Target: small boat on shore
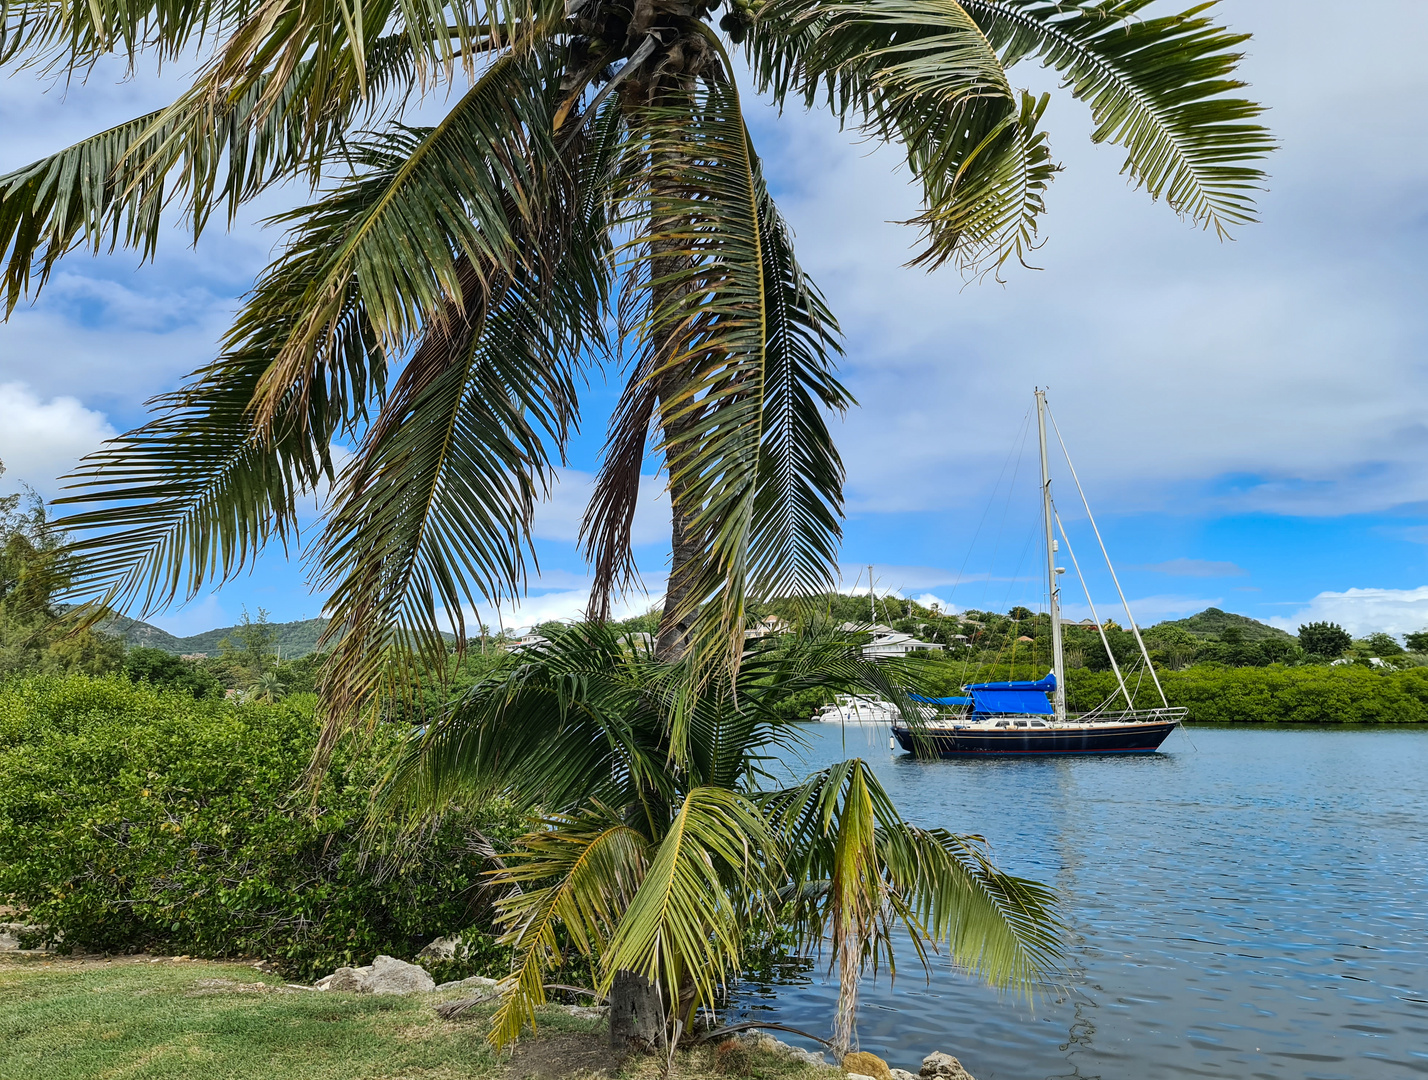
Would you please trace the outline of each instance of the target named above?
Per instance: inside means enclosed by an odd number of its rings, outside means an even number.
[[[924,724],[910,725],[898,718],[891,725],[893,739],[907,751],[930,750],[944,757],[1023,756],[1066,754],[1154,753],[1186,716],[1186,708],[1170,707],[1108,556],[1106,562],[1122,600],[1129,623],[1162,707],[1137,709],[1088,593],[1087,598],[1126,708],[1112,708],[1115,697],[1088,713],[1068,714],[1065,693],[1065,667],[1059,581],[1065,568],[1056,566],[1058,529],[1074,565],[1075,556],[1053,503],[1049,471],[1046,424],[1048,410],[1044,390],[1035,391],[1040,445],[1042,502],[1053,670],[1036,681],[984,682],[965,685],[966,696],[931,698],[910,695],[914,701],[937,710]],[[1072,466],[1070,471],[1094,530],[1095,524]]]

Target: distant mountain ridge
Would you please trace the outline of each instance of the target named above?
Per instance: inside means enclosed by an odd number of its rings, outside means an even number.
[[[1183,629],[1196,637],[1218,637],[1231,628],[1242,629],[1245,642],[1252,642],[1275,638],[1298,640],[1294,635],[1249,617],[1228,612],[1212,607],[1197,614],[1178,620],[1170,620],[1156,624],[1157,627],[1175,627]]]
[[[129,647],[155,648],[175,655],[198,655],[219,656],[221,640],[238,629],[237,625],[218,628],[187,637],[177,637],[151,624],[123,616],[115,616],[99,625],[102,631],[121,637]],[[1277,638],[1297,640],[1292,634],[1249,617],[1211,607],[1197,614],[1177,620],[1168,620],[1155,625],[1161,627],[1179,627],[1197,637],[1205,638],[1218,637],[1227,629],[1234,627],[1241,629],[1246,642]],[[295,659],[314,651],[317,642],[330,620],[317,618],[290,622],[269,624],[278,632],[277,643],[283,659]]]
[[[102,631],[122,638],[127,646],[153,648],[176,655],[220,655],[220,641],[238,629],[237,625],[218,628],[187,637],[177,637],[151,624],[123,616],[115,616],[99,624]],[[283,660],[294,659],[314,651],[318,640],[330,620],[317,618],[290,622],[269,624],[277,633],[277,646]]]

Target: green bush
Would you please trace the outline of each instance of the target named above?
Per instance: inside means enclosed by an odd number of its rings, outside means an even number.
[[[129,650],[124,658],[123,673],[134,682],[147,682],[157,688],[185,691],[196,699],[223,696],[223,686],[211,673],[195,661],[185,659],[155,648],[137,647]]]
[[[1157,673],[1171,705],[1188,707],[1190,723],[1370,724],[1397,723],[1428,723],[1428,669],[1385,671],[1350,665],[1334,667],[1319,665],[1251,667],[1229,667],[1216,664],[1199,664],[1181,671],[1161,671]],[[1071,671],[1068,676],[1068,707],[1085,712],[1119,692],[1110,672]],[[1160,704],[1150,677],[1131,676],[1127,679],[1137,707],[1148,708]]]
[[[434,936],[468,929],[474,955],[464,966],[442,965],[445,977],[502,967],[503,958],[485,930],[484,860],[472,850],[473,829],[500,841],[521,828],[516,815],[501,805],[447,817],[413,838],[388,825],[364,835],[368,795],[383,760],[400,731],[382,732],[361,750],[340,746],[315,796],[300,787],[317,737],[312,696],[296,696],[276,705],[224,703],[117,678],[71,676],[13,680],[0,687],[0,902],[20,907],[68,947],[107,951],[147,950],[214,957],[254,955],[277,960],[291,977],[311,977],[344,964],[368,963],[379,952],[410,957]]]

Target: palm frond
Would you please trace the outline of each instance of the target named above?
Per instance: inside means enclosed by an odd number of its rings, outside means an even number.
[[[924,967],[930,963],[928,947],[948,946],[952,962],[1000,988],[1013,988],[1029,994],[1050,972],[1059,955],[1060,926],[1052,893],[1040,885],[999,872],[990,862],[981,839],[907,825],[867,764],[855,758],[814,774],[797,787],[763,795],[763,808],[788,853],[785,890],[793,925],[806,949],[829,939],[841,982],[836,1038],[841,1046],[851,1045],[859,982],[865,966],[896,968],[892,934],[899,924],[908,932]]]
[[[748,898],[760,894],[759,879],[776,871],[776,844],[756,806],[745,797],[724,787],[702,786],[689,791],[651,859],[649,869],[601,959],[603,992],[608,992],[618,971],[634,971],[658,985],[670,1014],[683,1018],[698,1002],[713,1003],[717,983],[736,973],[743,958],[742,931]],[[694,1000],[681,998],[681,985],[693,985]]]
[[[575,365],[582,356],[604,349],[602,316],[612,285],[603,187],[609,183],[611,145],[598,118],[591,139],[580,132],[562,143],[563,160],[546,164],[527,208],[505,199],[514,255],[483,273],[464,255],[457,261],[462,294],[435,317],[339,486],[318,557],[332,620],[324,638],[336,645],[326,684],[333,717],[352,716],[359,705],[442,665],[445,625],[464,648],[466,609],[480,601],[514,597],[521,586],[534,504],[548,483],[551,449],[561,452],[577,414]]]
[[[528,47],[501,55],[434,129],[393,128],[358,149],[365,163],[376,168],[350,182],[368,194],[368,202],[349,219],[299,303],[303,314],[273,360],[253,404],[260,423],[267,423],[277,402],[294,386],[303,387],[310,378],[334,318],[339,318],[347,291],[355,283],[369,322],[389,353],[398,354],[463,296],[458,265],[464,256],[484,278],[497,272],[514,277],[523,250],[516,240],[517,233],[538,234],[550,170],[557,167],[553,140],[550,56]],[[286,217],[300,219],[311,212],[304,209]]]
[[[1018,109],[969,109],[941,139],[924,143],[913,138],[909,158],[915,171],[923,178],[928,208],[911,222],[922,227],[925,247],[912,262],[935,268],[954,258],[966,272],[982,267],[998,269],[1013,256],[1024,264],[1037,245],[1038,222],[1045,209],[1045,193],[1058,167],[1052,163],[1046,134],[1038,128],[1050,97],[1021,93]]]
[[[377,96],[363,97],[352,75],[352,64],[306,59],[281,86],[266,75],[232,98],[201,82],[168,107],[112,127],[55,154],[0,177],[0,252],[9,252],[3,283],[7,316],[25,293],[38,294],[59,257],[81,245],[97,253],[105,246],[135,248],[145,260],[155,253],[165,211],[177,205],[197,240],[214,209],[224,204],[231,225],[240,206],[274,184],[303,173],[317,183],[352,124],[380,105]],[[391,34],[372,43],[366,60],[370,88],[379,96],[389,85],[412,78],[412,52],[405,36]],[[274,96],[273,107],[260,110],[262,100]]]
[[[351,54],[358,81],[366,94],[366,62],[373,40],[394,29],[407,37],[423,71],[450,67],[467,59],[483,38],[502,34],[508,41],[518,25],[542,14],[557,14],[561,6],[535,0],[490,0],[468,6],[433,0],[174,0],[0,0],[0,57],[71,72],[92,66],[104,54],[119,53],[133,61],[148,53],[158,62],[172,61],[210,42],[218,43],[216,67],[225,90],[237,96],[264,70],[285,78],[307,59],[328,60],[344,52]]]
[[[147,611],[235,572],[273,535],[289,536],[295,493],[315,485],[333,433],[364,418],[368,397],[384,387],[387,358],[426,324],[444,342],[453,331],[442,320],[467,314],[464,304],[494,287],[508,303],[513,281],[535,272],[539,250],[516,240],[540,231],[537,185],[562,172],[548,160],[538,177],[522,154],[533,149],[522,124],[549,132],[549,94],[527,59],[498,61],[436,130],[396,128],[381,143],[365,142],[351,148],[358,173],[319,202],[278,219],[294,226],[289,247],[265,273],[226,340],[224,356],[181,394],[160,402],[161,417],[91,457],[76,476],[87,490],[64,501],[103,506],[70,518],[68,527],[87,536],[77,551],[90,559],[84,586],[115,590],[113,596],[143,597]],[[533,473],[545,459],[522,416],[515,425],[516,439],[488,448],[505,464],[524,454],[527,468],[514,478],[499,476],[490,503],[528,515]],[[493,371],[486,390],[511,413],[508,396],[526,388],[526,403],[539,408],[543,393],[568,384],[557,374],[534,390],[512,372]],[[515,577],[510,555],[486,566],[512,589]],[[463,450],[478,458],[489,449],[479,442]],[[373,316],[373,303],[388,327],[385,339]],[[402,323],[393,349],[392,323]]]
[[[1137,16],[1150,0],[1062,3],[1055,0],[771,0],[759,13],[747,46],[758,80],[780,100],[797,93],[811,106],[821,93],[838,116],[858,122],[875,136],[904,144],[911,169],[924,183],[925,212],[913,221],[923,227],[927,245],[916,261],[934,266],[955,258],[966,268],[1024,258],[1033,247],[1046,189],[1055,171],[1044,135],[1037,128],[1047,100],[1013,92],[1004,70],[1031,56],[1064,73],[1070,93],[1090,103],[1097,125],[1092,140],[1114,142],[1127,148],[1126,171],[1155,198],[1164,196],[1174,209],[1222,233],[1232,224],[1253,219],[1253,192],[1262,186],[1263,172],[1251,164],[1272,149],[1272,140],[1254,120],[1261,107],[1230,94],[1244,85],[1231,78],[1245,35],[1230,34],[1204,17],[1206,3],[1175,16],[1141,19]]]
[[[332,242],[373,198],[370,188],[356,182],[310,209],[283,256],[265,273],[229,333],[223,354],[178,392],[152,402],[158,417],[85,458],[60,503],[84,508],[63,519],[81,568],[71,588],[76,595],[103,595],[107,604],[124,607],[137,603],[146,614],[234,576],[274,535],[286,542],[295,538],[297,499],[305,492],[313,492],[324,475],[333,480],[330,442],[340,431],[350,431],[366,419],[368,401],[384,388],[387,359],[368,324],[354,280],[348,283],[324,345],[319,377],[289,391],[278,405],[276,422],[259,426],[251,405],[274,358],[305,314],[300,304],[314,277],[326,266]],[[381,186],[380,174],[368,184]]]
[[[1061,954],[1061,928],[1052,891],[1035,882],[999,872],[991,862],[981,838],[955,835],[944,829],[926,829],[905,825],[884,830],[881,856],[895,889],[908,908],[910,924],[920,929],[934,943],[946,943],[952,964],[978,975],[997,988],[1010,988],[1029,995],[1053,972]]]
[[[508,928],[499,941],[515,951],[514,972],[503,983],[501,1005],[494,1016],[488,1039],[499,1048],[517,1039],[526,1025],[535,1030],[535,1010],[545,1002],[544,974],[559,965],[564,956],[557,924],[565,931],[564,939],[585,956],[599,955],[609,942],[614,929],[635,898],[648,869],[647,838],[619,820],[616,814],[600,806],[580,816],[550,817],[543,822],[544,828],[518,839],[516,852],[505,856],[506,867],[494,872],[493,884],[514,886],[496,905],[497,919]]]
[[[633,804],[650,794],[668,803],[678,792],[666,766],[662,744],[667,712],[680,673],[674,666],[656,663],[633,647],[631,639],[604,625],[574,626],[559,639],[521,653],[520,662],[477,683],[412,739],[395,763],[382,795],[383,804],[427,814],[438,813],[452,802],[500,794],[520,806],[534,806],[564,812],[589,799],[621,805]]]
[[[1222,234],[1233,224],[1254,221],[1253,192],[1262,189],[1265,173],[1254,164],[1275,147],[1265,127],[1252,121],[1264,111],[1260,105],[1231,94],[1246,85],[1232,76],[1249,35],[1220,28],[1204,15],[1215,3],[1201,3],[1173,16],[1139,17],[1152,0],[1095,0],[1078,4],[1038,0],[963,0],[963,5],[1009,62],[1033,56],[1064,75],[1066,89],[1090,106],[1097,126],[1091,138],[1122,146],[1128,152],[1123,170],[1154,198],[1164,197],[1172,209]]]
[[[259,6],[259,0],[50,0],[0,0],[0,56],[9,59],[26,53],[28,62],[76,70],[89,66],[106,53],[118,53],[133,57],[148,48],[161,60],[173,60],[190,47],[212,38],[222,38]]]
[[[953,258],[969,269],[988,262],[997,267],[1013,256],[1023,259],[1035,245],[1037,219],[1044,209],[1044,194],[1054,172],[1044,134],[1036,129],[1046,103],[1013,92],[994,48],[963,6],[951,0],[859,0],[829,4],[800,0],[772,0],[760,12],[748,45],[758,79],[779,101],[797,93],[811,106],[821,94],[840,118],[857,122],[876,137],[904,145],[913,174],[922,181],[926,210],[919,218],[927,243],[918,260],[934,266]]]
[[[630,278],[648,299],[637,333],[644,344],[607,443],[607,457],[584,528],[601,589],[621,579],[647,427],[657,408],[674,512],[685,519],[698,551],[675,589],[688,589],[674,616],[677,622],[700,613],[699,648],[706,656],[737,659],[742,647],[746,597],[824,588],[833,578],[843,471],[821,411],[846,407],[849,399],[831,372],[837,331],[820,297],[794,261],[786,229],[768,195],[732,83],[718,82],[683,102],[639,109],[631,121],[643,167],[625,198],[641,208]]]

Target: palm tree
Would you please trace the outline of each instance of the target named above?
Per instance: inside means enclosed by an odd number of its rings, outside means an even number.
[[[196,239],[217,212],[232,222],[247,202],[278,184],[307,182],[316,200],[273,219],[289,240],[256,282],[215,359],[157,405],[155,418],[86,459],[68,521],[88,568],[75,587],[150,612],[239,571],[269,540],[295,537],[300,495],[330,484],[327,514],[309,558],[333,616],[325,696],[331,715],[349,718],[445,655],[444,625],[464,641],[464,609],[520,594],[532,515],[579,415],[578,386],[591,365],[623,363],[626,377],[583,535],[594,568],[593,619],[633,577],[630,529],[647,454],[660,456],[673,500],[672,560],[658,649],[669,660],[694,642],[707,665],[738,664],[746,600],[833,587],[844,471],[824,418],[851,403],[834,373],[839,331],[818,290],[800,269],[743,119],[739,80],[780,104],[822,105],[876,139],[900,145],[924,193],[917,264],[993,270],[1030,249],[1055,165],[1040,122],[1047,101],[1013,89],[1008,70],[1032,59],[1054,69],[1095,118],[1094,138],[1124,147],[1126,172],[1153,197],[1217,233],[1249,219],[1269,139],[1232,76],[1244,37],[1213,25],[1202,4],[1175,16],[1143,15],[1148,0],[735,0],[723,16],[711,0],[490,0],[483,3],[210,0],[194,5],[138,0],[0,0],[0,62],[82,71],[108,52],[163,62],[202,55],[202,70],[175,101],[0,178],[0,242],[8,307],[37,292],[66,251],[121,246],[152,256],[168,218],[182,219]],[[455,99],[435,127],[404,124],[408,102],[451,90]],[[341,438],[357,446],[340,470],[330,449]]]
[[[777,918],[794,930],[799,947],[812,951],[827,942],[841,982],[833,1045],[841,1054],[853,1044],[858,982],[867,966],[893,965],[893,933],[907,930],[925,964],[934,945],[994,985],[1030,990],[1057,956],[1059,929],[1050,892],[995,870],[979,839],[905,823],[865,762],[854,759],[826,768],[788,787],[767,769],[769,754],[798,744],[797,728],[775,708],[788,694],[812,687],[865,691],[901,701],[899,669],[864,661],[857,646],[824,632],[756,643],[744,657],[735,682],[702,684],[691,653],[676,661],[655,661],[605,624],[574,627],[471,688],[442,718],[414,736],[385,787],[386,806],[421,819],[456,802],[498,794],[545,808],[546,815],[503,861],[496,883],[509,891],[496,904],[515,958],[491,1036],[499,1046],[533,1023],[552,970],[582,957],[592,966],[597,994],[613,993],[612,1037],[677,1042],[701,1005],[714,1006],[720,987],[739,972],[750,923]]]
[[[170,62],[202,52],[201,72],[175,101],[0,178],[0,240],[8,314],[72,248],[128,247],[150,257],[168,217],[181,217],[196,238],[219,210],[232,222],[246,203],[279,183],[308,182],[315,201],[276,218],[289,241],[257,281],[214,360],[157,405],[155,418],[86,459],[67,521],[84,564],[73,588],[148,613],[239,571],[270,539],[295,540],[300,496],[328,486],[326,517],[309,557],[332,616],[323,691],[330,733],[446,663],[445,625],[465,644],[463,608],[515,597],[523,586],[532,515],[579,416],[578,386],[591,365],[620,364],[627,376],[582,534],[595,571],[590,614],[597,622],[632,578],[631,527],[647,453],[661,458],[672,500],[672,558],[656,655],[687,667],[685,689],[666,712],[665,761],[687,771],[698,743],[686,730],[738,674],[747,600],[834,587],[844,471],[824,418],[851,403],[834,374],[839,330],[819,291],[800,269],[743,119],[739,76],[778,103],[822,104],[875,139],[899,144],[923,191],[918,264],[994,270],[1031,249],[1054,165],[1041,121],[1047,100],[1014,90],[1007,71],[1026,59],[1049,65],[1093,112],[1096,139],[1124,147],[1128,174],[1153,197],[1218,233],[1249,219],[1269,139],[1232,76],[1244,38],[1213,25],[1199,5],[1180,15],[1142,17],[1149,0],[736,0],[722,18],[710,0],[489,0],[485,3],[111,0],[0,0],[0,60],[75,72],[112,52]],[[754,874],[771,841],[756,830],[752,794],[670,789],[671,818],[704,830],[712,878]],[[896,820],[863,816],[839,832],[850,899],[825,917],[854,931],[883,909],[867,899],[879,865],[889,894],[934,895],[893,874]],[[684,1002],[706,999],[697,970],[728,970],[732,926],[720,924],[717,956],[656,949],[632,931],[605,944]],[[412,99],[457,90],[435,127],[402,122]],[[817,803],[861,815],[870,778],[855,768],[846,793]],[[648,825],[644,855],[662,869],[666,826]],[[704,872],[671,854],[672,881]],[[339,471],[331,448],[341,438],[357,447]]]
[[[274,703],[283,699],[286,695],[286,687],[275,672],[267,672],[258,677],[249,689],[249,693],[254,700]]]

